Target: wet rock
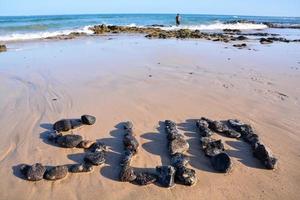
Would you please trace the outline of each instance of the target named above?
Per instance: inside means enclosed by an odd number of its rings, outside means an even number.
[[[44,175],[44,178],[48,180],[58,180],[63,178],[67,176],[68,172],[68,167],[66,166],[56,166],[54,167],[50,167],[52,168],[48,169]]]
[[[88,140],[84,140],[80,142],[77,146],[79,148],[88,149],[93,145],[96,143],[93,141]]]
[[[180,183],[184,185],[192,186],[193,185],[197,182],[197,179],[195,170],[185,167],[180,167],[176,169],[175,180]]]
[[[211,163],[214,169],[219,172],[225,173],[229,171],[231,167],[231,160],[229,156],[225,153],[220,153],[216,155],[211,158]]]
[[[129,166],[125,166],[127,167],[123,167],[120,173],[119,177],[120,181],[125,182],[130,182],[134,181],[137,177],[135,173],[134,172],[133,168]]]
[[[265,38],[261,38],[260,41],[261,44],[269,44],[273,43],[273,41],[269,39]]]
[[[230,33],[241,33],[241,30],[237,29],[223,29],[223,32]]]
[[[215,140],[211,138],[207,138],[201,138],[202,147],[204,151],[206,156],[212,157],[223,152],[225,150],[224,147],[224,146],[221,140]]]
[[[6,45],[2,44],[0,44],[0,52],[4,52],[8,50],[7,49]]]
[[[79,173],[92,172],[94,168],[92,164],[88,163],[85,163],[81,164],[74,164],[69,167],[69,172],[74,173]]]
[[[189,144],[182,138],[179,138],[175,139],[171,141],[170,140],[169,146],[169,150],[171,155],[173,155],[177,153],[182,153],[186,152],[189,148]]]
[[[196,125],[198,128],[200,132],[200,135],[203,137],[208,137],[212,135],[213,135],[213,133],[209,128],[209,124],[206,120],[200,119],[201,120],[197,120]]]
[[[277,160],[272,154],[271,150],[267,148],[264,144],[257,143],[255,146],[253,154],[258,159],[264,164],[267,169],[274,169],[276,165],[277,161]]]
[[[106,152],[108,151],[108,147],[104,144],[100,142],[96,142],[92,144],[89,149],[90,152]]]
[[[29,165],[22,165],[20,168],[21,173],[24,175],[27,180],[32,181],[38,181],[43,179],[44,174],[46,171],[46,167],[39,163],[37,163],[31,166]]]
[[[157,176],[148,172],[139,172],[141,173],[136,173],[136,179],[134,181],[135,184],[140,185],[148,185],[153,183],[156,182],[157,178]]]
[[[56,139],[56,143],[62,147],[68,148],[72,148],[77,147],[82,140],[83,140],[82,136],[78,135],[75,135],[69,134],[67,135],[61,136]]]
[[[65,119],[61,119],[63,120],[60,120],[54,123],[53,128],[54,130],[58,132],[67,131],[71,130],[72,128],[71,120]]]
[[[96,121],[96,117],[89,115],[82,115],[81,118],[82,123],[88,125],[93,125]]]
[[[242,48],[248,47],[247,46],[247,44],[243,43],[241,44],[234,44],[233,47]]]
[[[184,154],[177,153],[175,154],[171,157],[171,165],[177,169],[177,168],[181,167],[185,167],[189,162],[188,156],[187,158]]]
[[[102,165],[105,161],[105,156],[104,152],[93,152],[91,153],[87,153],[84,158],[84,161],[91,164],[98,166],[98,165]]]
[[[174,186],[175,171],[174,167],[170,166],[159,166],[155,168],[158,173],[158,182],[161,186],[166,187],[170,187]]]

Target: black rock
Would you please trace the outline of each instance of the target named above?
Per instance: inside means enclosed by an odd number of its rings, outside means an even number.
[[[139,146],[139,144],[135,137],[134,136],[130,134],[127,134],[124,136],[123,143],[125,147],[125,149],[132,151],[134,153],[136,153]]]
[[[84,158],[85,163],[86,162],[97,166],[103,164],[105,161],[105,156],[104,152],[94,152],[90,153],[87,153]]]
[[[190,186],[194,185],[197,181],[196,173],[195,170],[185,167],[180,167],[176,169],[176,171],[175,178],[176,182],[181,183],[181,184]]]
[[[94,143],[90,146],[89,151],[94,152],[107,152],[108,149],[106,145],[100,142],[96,142]]]
[[[92,164],[88,163],[85,163],[81,164],[74,164],[69,167],[69,172],[73,173],[77,173],[90,172],[94,170],[92,169],[94,169]]]
[[[134,172],[133,168],[129,166],[126,166],[122,168],[119,176],[120,181],[125,182],[131,182],[135,180],[137,176],[136,175]]]
[[[46,167],[39,163],[37,163],[31,166],[29,165],[22,165],[20,168],[21,173],[24,175],[27,180],[32,181],[38,181],[43,179],[44,174],[46,171]]]
[[[253,151],[254,156],[258,159],[264,164],[267,169],[274,169],[276,165],[277,161],[277,160],[272,154],[270,150],[265,145],[258,143],[257,143],[254,149],[254,153]]]
[[[202,147],[204,151],[206,156],[212,157],[218,154],[223,152],[224,150],[224,146],[221,140],[217,140],[210,138],[206,137],[202,137],[201,140]]]
[[[68,172],[68,167],[66,166],[54,166],[56,167],[52,167],[45,172],[44,177],[45,179],[50,180],[58,180],[63,178],[67,176]]]
[[[123,125],[123,128],[126,130],[133,129],[133,123],[129,121],[127,123],[126,121]]]
[[[132,151],[128,150],[126,150],[120,163],[121,166],[130,166],[131,161],[134,154]]]
[[[78,146],[76,145],[80,145],[78,144],[83,140],[82,136],[78,135],[75,135],[69,134],[67,135],[61,136],[56,139],[56,143],[62,147],[69,148],[73,148]]]
[[[239,40],[247,40],[248,38],[242,35],[241,35],[236,38],[234,39]]]
[[[243,44],[234,44],[233,47],[242,48],[248,47],[247,46],[247,44],[245,43],[241,43]]]
[[[2,44],[0,44],[0,52],[4,52],[8,50],[7,49],[6,45]]]
[[[82,123],[88,125],[93,125],[96,121],[96,117],[89,115],[82,115],[81,118]]]
[[[216,155],[211,158],[211,162],[214,169],[219,172],[225,173],[229,171],[231,167],[231,160],[229,156],[225,153],[220,153]]]
[[[136,179],[134,181],[135,184],[140,185],[146,185],[151,184],[155,182],[156,182],[157,178],[158,177],[154,174],[152,174],[148,172],[139,172],[141,173],[136,173]]]
[[[53,129],[57,131],[57,132],[68,131],[72,129],[72,127],[71,120],[66,119],[62,119],[62,120],[55,122],[53,126]]]
[[[177,153],[175,154],[171,157],[171,164],[174,168],[185,167],[189,162],[188,156],[187,158],[184,154]]]
[[[173,166],[159,166],[155,168],[158,173],[158,182],[161,186],[166,187],[170,187],[174,186],[175,170]]]
[[[182,138],[177,138],[175,139],[171,141],[170,140],[169,147],[169,151],[171,155],[173,155],[177,153],[182,153],[186,152],[189,148],[189,144]]]
[[[200,135],[203,137],[208,137],[212,135],[213,135],[213,133],[209,128],[209,124],[206,120],[200,119],[201,120],[197,120],[196,125],[198,128],[200,132]]]
[[[261,44],[268,44],[273,43],[273,41],[269,39],[265,38],[261,38],[260,41]]]

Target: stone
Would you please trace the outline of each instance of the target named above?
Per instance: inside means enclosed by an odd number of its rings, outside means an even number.
[[[141,173],[136,173],[136,179],[134,181],[135,184],[140,185],[148,185],[153,183],[156,182],[157,178],[157,176],[148,172],[139,172]]]
[[[91,164],[98,166],[98,165],[102,165],[105,161],[105,156],[104,152],[89,152],[91,153],[87,153],[84,158],[84,161]]]
[[[77,146],[77,148],[89,149],[91,146],[95,144],[95,141],[86,140],[82,140]]]
[[[167,136],[167,139],[170,141],[177,139],[184,139],[184,136],[181,134],[177,132],[179,131],[175,130],[173,130],[169,132]]]
[[[132,151],[128,150],[126,150],[120,163],[121,166],[130,166],[131,161],[134,154]]]
[[[174,167],[172,166],[159,166],[155,168],[158,173],[158,182],[161,186],[166,187],[170,187],[174,186],[174,184],[175,172],[176,172]]]
[[[133,129],[133,123],[129,121],[127,123],[126,121],[123,125],[123,128],[126,130]]]
[[[65,119],[61,119],[63,120],[60,120],[54,123],[53,128],[55,131],[59,132],[68,131],[72,129],[72,127],[71,120]]]
[[[200,119],[201,120],[197,120],[196,125],[198,128],[200,132],[200,135],[203,137],[208,137],[213,135],[213,133],[209,128],[209,124],[206,120]]]
[[[92,152],[106,152],[108,151],[108,147],[104,144],[100,142],[95,142],[90,146],[89,151]]]
[[[125,166],[127,167],[123,167],[120,173],[119,177],[120,181],[125,182],[131,182],[135,180],[137,176],[136,175],[134,172],[133,168],[129,166]]]
[[[272,154],[271,150],[268,148],[263,144],[257,143],[254,149],[254,153],[253,151],[254,156],[258,159],[264,164],[267,169],[274,169],[276,165],[277,161],[277,160]]]
[[[202,147],[204,151],[206,156],[212,157],[218,154],[223,152],[224,150],[224,146],[221,140],[216,140],[212,139],[202,138],[201,143],[202,141]]]
[[[232,129],[227,125],[227,121],[213,121],[209,123],[209,128],[214,131],[220,133],[221,133],[228,137],[233,138],[239,138],[241,137],[241,133],[238,132],[233,129]]]
[[[92,172],[94,168],[92,164],[88,163],[84,163],[82,164],[74,164],[69,167],[69,172],[74,173],[81,173],[88,172]]]
[[[169,146],[169,150],[171,155],[173,155],[177,153],[182,153],[186,152],[189,148],[189,144],[182,138],[177,138],[175,139],[171,141],[170,140]]]
[[[183,154],[179,153],[174,154],[171,158],[171,164],[174,168],[185,167],[189,162],[189,161],[188,157]]]
[[[72,130],[73,129],[75,129],[81,127],[83,124],[81,120],[79,119],[74,119],[69,121],[71,121]]]
[[[136,153],[139,146],[139,144],[135,137],[134,136],[130,134],[127,134],[124,136],[123,143],[125,147],[125,149],[129,150],[135,153]]]
[[[36,163],[36,164],[29,166],[31,165],[22,165],[20,168],[21,173],[24,175],[27,180],[32,181],[38,181],[43,179],[44,174],[46,171],[46,167],[39,163]]]
[[[50,180],[57,180],[62,179],[67,176],[68,172],[68,167],[63,165],[64,166],[58,166],[52,167],[45,172],[44,177],[45,179]]]
[[[242,48],[248,47],[247,46],[247,44],[245,43],[241,43],[243,44],[234,44],[233,47]]]
[[[183,166],[176,169],[175,180],[175,181],[184,185],[192,186],[193,185],[197,182],[197,179],[195,170],[188,168]]]
[[[216,155],[214,155],[211,159],[211,163],[213,167],[216,171],[224,173],[228,172],[231,168],[231,160],[229,156],[225,153],[220,153]]]
[[[242,35],[241,35],[237,37],[236,40],[247,40],[248,38]]]
[[[82,140],[82,136],[78,135],[68,134],[69,135],[64,135],[59,137],[56,139],[56,143],[62,147],[68,148],[72,148],[77,147]]]
[[[0,52],[4,52],[8,50],[7,49],[6,45],[2,44],[0,44]]]
[[[89,115],[82,115],[81,118],[82,123],[88,125],[93,125],[96,121],[96,117]]]
[[[269,39],[265,38],[261,38],[260,41],[261,44],[269,44],[273,43],[273,41]]]

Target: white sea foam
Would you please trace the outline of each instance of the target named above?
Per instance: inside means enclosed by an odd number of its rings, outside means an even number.
[[[43,39],[49,37],[53,37],[61,35],[67,35],[73,32],[76,32],[89,34],[93,34],[93,30],[92,32],[89,28],[92,26],[85,26],[85,27],[78,29],[66,30],[47,32],[41,32],[23,33],[14,33],[7,35],[0,35],[0,41],[11,41],[26,40]]]
[[[247,30],[262,29],[266,29],[269,27],[266,25],[262,24],[244,23],[225,24],[219,22],[217,23],[204,25],[190,25],[188,26],[184,25],[168,27],[163,27],[160,29],[167,30],[175,30],[182,29],[199,30],[215,30],[232,29]]]

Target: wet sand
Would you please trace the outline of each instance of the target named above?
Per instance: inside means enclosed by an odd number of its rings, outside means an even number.
[[[300,113],[300,45],[276,43],[269,45],[263,45],[253,42],[248,44],[248,48],[239,50],[226,43],[192,40],[150,40],[137,36],[119,36],[113,37],[82,38],[68,41],[40,41],[8,44],[8,51],[0,54],[0,124],[1,130],[0,153],[0,199],[163,199],[300,199],[300,145],[299,125]],[[155,185],[142,187],[117,181],[120,169],[118,165],[122,150],[122,132],[115,127],[121,122],[130,120],[134,122],[137,138],[141,145],[140,150],[132,165],[138,168],[155,168],[155,166],[169,163],[166,137],[159,122],[167,119],[175,120],[190,145],[189,155],[191,167],[197,171],[198,183],[192,187],[177,185],[169,190]],[[90,140],[100,140],[110,147],[106,164],[87,174],[71,174],[65,179],[54,182],[44,180],[34,183],[23,180],[18,170],[18,165],[22,163],[32,164],[38,162],[48,165],[57,165],[81,162],[83,154],[81,149],[65,149],[54,146],[44,139],[52,123],[62,118],[76,118],[83,114],[91,114],[97,117],[96,124],[73,131]],[[220,174],[213,171],[209,161],[204,155],[199,144],[199,136],[192,121],[203,116],[218,120],[222,119],[237,118],[252,125],[265,143],[273,152],[279,160],[277,169],[272,171],[265,169],[252,155],[250,146],[242,142],[220,136],[223,140],[228,153],[232,157],[234,165],[232,171],[227,174]]]

